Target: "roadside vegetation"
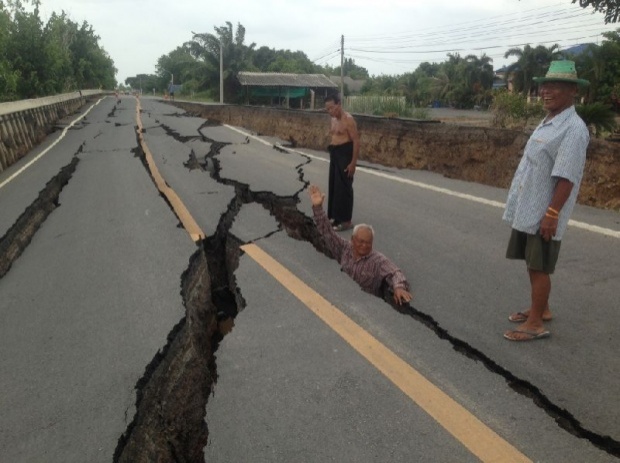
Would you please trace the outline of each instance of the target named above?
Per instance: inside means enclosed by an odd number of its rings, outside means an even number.
[[[99,38],[87,22],[79,24],[70,20],[64,11],[59,14],[54,13],[45,24],[42,20],[39,13],[40,0],[0,0],[0,102],[40,97],[89,88],[113,89],[116,85],[115,75],[116,71],[113,61],[99,44]],[[32,7],[33,11],[26,9],[25,5]]]
[[[620,30],[604,34],[604,40],[600,45],[590,44],[578,54],[572,55],[560,51],[558,46],[528,45],[507,50],[505,56],[514,58],[515,62],[504,70],[503,79],[497,76],[490,57],[484,54],[462,56],[457,53],[447,53],[445,61],[438,63],[422,62],[415,70],[399,75],[370,76],[366,69],[357,65],[353,59],[345,58],[343,72],[345,76],[364,81],[361,91],[354,93],[344,86],[345,108],[354,112],[391,117],[429,118],[427,108],[438,107],[487,110],[493,111],[493,124],[498,127],[523,128],[539,118],[544,113],[537,99],[537,87],[532,79],[545,74],[550,62],[559,59],[575,60],[579,76],[591,81],[591,85],[580,94],[584,117],[588,117],[595,133],[604,134],[613,131],[613,115],[620,110],[620,84],[616,83],[620,71]],[[148,88],[166,89],[173,74],[175,83],[182,83],[179,98],[219,102],[219,61],[221,44],[223,57],[225,101],[229,103],[243,103],[243,93],[236,76],[239,71],[340,75],[340,67],[315,65],[302,51],[279,50],[245,43],[245,29],[240,23],[235,27],[228,21],[223,27],[215,27],[213,33],[195,33],[191,40],[158,59],[155,74],[138,76],[127,79],[125,83],[134,88],[145,88],[144,82],[149,82]],[[509,83],[511,92],[505,90]]]
[[[503,89],[496,92],[491,109],[493,116],[491,124],[493,127],[515,129],[525,129],[533,123],[536,124],[544,116],[545,112],[543,108],[542,102],[528,102],[527,97],[519,93],[514,93]]]
[[[537,88],[532,79],[545,73],[551,61],[557,59],[575,60],[579,76],[590,81],[591,85],[580,94],[580,113],[597,136],[615,131],[615,113],[620,112],[620,29],[605,34],[601,44],[589,44],[575,56],[561,51],[558,46],[527,45],[506,50],[505,56],[516,59],[499,77],[490,57],[448,53],[444,62],[423,62],[415,70],[398,75],[371,75],[351,58],[345,58],[342,71],[345,77],[364,81],[360,91],[352,93],[345,84],[345,106],[349,110],[388,117],[428,118],[428,107],[489,110],[493,111],[493,124],[498,127],[525,127],[542,114],[540,104],[534,103],[537,99]],[[0,0],[0,102],[38,97],[86,88],[112,89],[116,87],[114,63],[99,43],[99,38],[88,23],[77,24],[69,19],[65,12],[54,13],[45,24],[40,17],[39,10],[42,0]],[[176,85],[175,98],[199,101],[219,101],[220,77],[220,51],[223,57],[224,102],[243,103],[243,92],[237,78],[240,71],[341,75],[341,66],[317,65],[303,52],[246,44],[244,25],[227,22],[222,26],[214,27],[213,32],[192,33],[191,39],[158,59],[153,73],[140,74],[126,79],[120,89],[158,95],[168,93],[172,82]],[[616,22],[620,8],[605,0],[579,0],[580,5],[605,14],[605,22]],[[511,91],[497,89],[509,86]]]

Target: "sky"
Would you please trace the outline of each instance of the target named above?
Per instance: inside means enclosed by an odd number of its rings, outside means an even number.
[[[100,38],[100,45],[108,52],[118,70],[117,81],[123,83],[127,77],[155,73],[157,60],[193,38],[193,33],[214,33],[214,27],[231,22],[236,29],[238,23],[246,29],[245,44],[304,52],[316,64],[340,66],[341,37],[344,36],[344,55],[367,69],[371,75],[396,75],[414,71],[421,62],[443,62],[449,53],[486,55],[492,58],[495,69],[514,62],[515,58],[503,58],[504,52],[513,47],[559,44],[561,49],[582,43],[602,43],[601,32],[618,30],[620,24],[605,25],[603,15],[580,7],[567,0],[249,0],[41,0],[41,16],[45,22],[53,12],[59,13],[64,10],[72,20],[79,23],[88,22]]]

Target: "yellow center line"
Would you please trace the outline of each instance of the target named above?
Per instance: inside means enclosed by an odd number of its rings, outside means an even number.
[[[531,462],[531,460],[489,428],[476,417],[433,384],[417,371],[387,348],[366,331],[255,244],[249,244],[240,247],[245,252],[365,358],[460,442],[472,453],[483,462]]]
[[[160,173],[155,163],[151,152],[144,139],[143,132],[143,126],[140,115],[141,107],[140,100],[137,98],[136,113],[136,118],[138,129],[138,135],[141,147],[144,153],[151,174],[158,189],[167,199],[173,210],[190,236],[193,241],[197,242],[205,238],[205,234],[197,223],[184,204],[173,189],[169,187]]]

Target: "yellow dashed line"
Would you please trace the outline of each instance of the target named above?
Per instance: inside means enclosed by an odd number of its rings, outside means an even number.
[[[144,139],[143,132],[143,127],[140,115],[141,106],[138,98],[136,109],[136,118],[138,129],[138,135],[141,147],[144,153],[151,174],[159,191],[165,196],[184,227],[194,242],[200,241],[206,236],[173,189],[169,187],[161,175],[153,159],[153,156]]]
[[[531,463],[531,460],[489,428],[476,417],[433,384],[417,371],[387,348],[375,338],[316,292],[255,244],[249,244],[241,247],[245,252],[365,358],[420,407],[424,410],[473,454],[484,462],[494,462]],[[204,238],[204,234],[174,191],[165,183],[154,162],[150,151],[143,138],[140,114],[140,104],[138,100],[137,109],[137,122],[140,142],[152,175],[159,190],[165,195],[184,226],[194,241]]]
[[[498,435],[467,410],[438,388],[412,367],[393,353],[370,334],[316,292],[255,244],[249,244],[241,247],[245,252],[365,358],[460,442],[472,453],[483,462],[532,462],[526,456]]]

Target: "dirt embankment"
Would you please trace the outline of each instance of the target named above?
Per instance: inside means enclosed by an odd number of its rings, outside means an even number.
[[[528,134],[518,131],[449,123],[395,119],[366,116],[356,116],[362,142],[361,159],[389,166],[434,171],[449,177],[505,188],[509,185],[528,138]],[[178,102],[174,103],[192,113],[213,121],[244,127],[260,134],[275,136],[291,142],[296,146],[322,150],[328,145],[328,116],[324,113],[254,107],[208,105]],[[578,201],[582,204],[620,211],[620,144],[593,139],[589,146],[584,176]]]

